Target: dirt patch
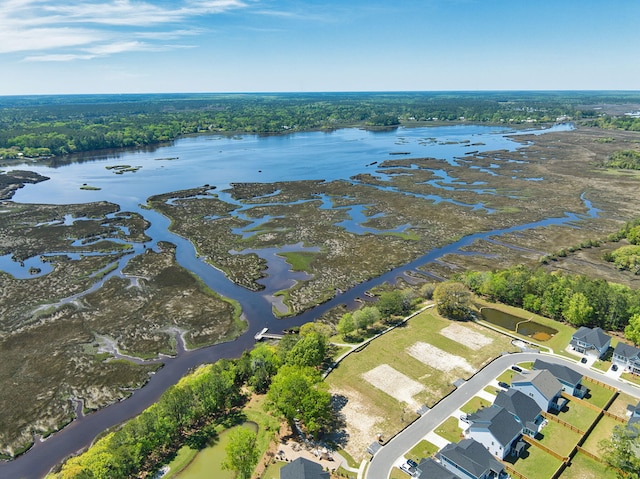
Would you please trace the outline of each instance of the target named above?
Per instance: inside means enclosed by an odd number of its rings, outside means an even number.
[[[373,415],[370,407],[367,405],[368,401],[362,398],[360,394],[352,390],[348,392],[332,388],[331,393],[349,398],[345,405],[340,411],[344,416],[348,430],[348,435],[347,442],[344,448],[352,457],[357,458],[361,457],[366,448],[376,439],[376,435],[380,432],[376,426],[384,418]]]
[[[479,333],[457,323],[452,323],[451,325],[441,330],[440,334],[450,339],[466,346],[474,350],[477,350],[483,347],[487,346],[493,342],[493,340]]]
[[[463,358],[449,353],[429,344],[421,342],[417,342],[405,350],[407,353],[419,361],[436,369],[442,371],[450,372],[456,369],[461,369],[470,373],[475,371],[473,367]]]
[[[363,378],[375,387],[381,390],[390,396],[408,404],[413,408],[417,408],[420,405],[412,397],[419,393],[424,389],[422,385],[386,364],[383,364],[363,374]]]

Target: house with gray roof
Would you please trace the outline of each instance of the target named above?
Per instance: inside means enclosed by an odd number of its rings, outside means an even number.
[[[324,471],[321,465],[302,457],[300,457],[280,469],[280,479],[329,479],[330,477],[329,473]]]
[[[590,328],[582,326],[574,333],[570,342],[571,347],[576,351],[582,354],[594,355],[601,359],[606,353],[610,345],[611,337],[605,333],[600,327]]]
[[[426,479],[458,479],[458,476],[453,473],[449,471],[438,462],[432,458],[422,459],[417,469],[421,472],[419,476]]]
[[[534,362],[533,369],[538,370],[546,369],[561,383],[563,391],[575,397],[582,399],[587,394],[587,388],[582,385],[583,375],[572,368],[566,366],[548,362],[538,359]]]
[[[516,445],[521,436],[522,430],[521,424],[516,420],[514,416],[503,407],[494,405],[486,408],[480,409],[476,412],[467,416],[470,426],[465,432],[465,436],[475,440],[481,444],[492,454],[502,460],[509,455],[514,454]]]
[[[521,426],[522,433],[534,438],[540,430],[544,421],[541,407],[537,404],[533,398],[516,389],[511,388],[507,390],[499,392],[494,401],[494,406],[500,406],[509,412]]]
[[[437,455],[441,465],[447,470],[451,472],[461,479],[503,479],[507,477],[504,467],[492,454],[487,451],[483,445],[472,439],[463,439],[458,444],[450,443],[439,451]]]
[[[640,374],[640,349],[620,342],[616,346],[613,353],[612,362],[618,366],[636,374]]]
[[[562,386],[560,382],[547,370],[536,370],[532,371],[525,371],[513,378],[511,384],[512,388],[520,391],[533,399],[543,411],[548,412],[551,410],[561,410],[566,401],[561,398]]]
[[[630,418],[628,422],[629,425],[638,424],[640,427],[640,401],[636,406],[630,405],[628,405],[627,410],[627,411],[630,416]]]

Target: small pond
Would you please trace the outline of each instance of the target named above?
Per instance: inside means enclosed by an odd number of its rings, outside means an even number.
[[[180,479],[209,479],[213,478],[220,479],[235,479],[235,474],[231,471],[222,469],[221,465],[226,456],[225,448],[228,442],[229,434],[234,428],[231,428],[224,431],[219,435],[215,444],[206,448],[199,452],[188,466],[176,476]],[[253,422],[246,422],[241,425],[235,427],[246,427],[255,433],[258,429],[258,425]]]
[[[552,338],[559,331],[555,329],[525,318],[508,313],[494,308],[485,307],[481,309],[481,314],[484,320],[496,325],[517,333],[521,335],[526,336],[538,341],[546,341]]]

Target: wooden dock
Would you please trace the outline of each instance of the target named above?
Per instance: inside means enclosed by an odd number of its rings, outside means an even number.
[[[278,340],[283,338],[283,334],[268,333],[268,328],[265,327],[259,332],[255,334],[254,338],[257,342],[263,339],[273,339]]]

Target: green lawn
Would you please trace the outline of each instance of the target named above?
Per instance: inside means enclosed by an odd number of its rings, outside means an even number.
[[[638,385],[640,386],[640,376],[631,373],[625,372],[621,374],[621,378]]]
[[[435,429],[435,432],[442,437],[450,442],[455,443],[459,442],[462,438],[463,431],[458,425],[458,419],[454,417],[450,417],[446,420]]]
[[[408,452],[405,456],[419,463],[422,459],[432,457],[439,449],[437,446],[426,440],[422,440]]]
[[[600,408],[603,408],[609,400],[610,400],[614,393],[611,389],[606,388],[588,380],[588,379],[583,380],[583,385],[588,388],[588,393],[584,399],[590,403]]]
[[[582,437],[579,433],[573,431],[558,423],[551,421],[541,430],[541,435],[536,436],[540,443],[563,457],[567,457]]]
[[[260,479],[280,479],[280,470],[283,466],[287,464],[286,462],[280,462],[278,461],[273,464],[269,465],[262,475]]]
[[[593,422],[599,413],[584,405],[580,404],[576,401],[569,401],[567,405],[557,416],[560,420],[564,421],[585,432]]]
[[[604,465],[581,453],[577,453],[567,468],[563,472],[560,477],[560,479],[616,479],[616,474]]]
[[[613,429],[617,425],[621,423],[607,416],[603,416],[598,423],[585,442],[582,447],[595,455],[600,455],[600,450],[598,445],[601,440],[606,439],[610,439]]]
[[[462,411],[468,414],[471,413],[476,412],[478,409],[490,406],[493,403],[477,396],[476,396],[461,407],[461,412]]]
[[[522,474],[528,479],[550,479],[562,462],[554,457],[546,453],[542,450],[534,446],[529,445],[523,456],[517,459],[513,467],[516,471]]]

